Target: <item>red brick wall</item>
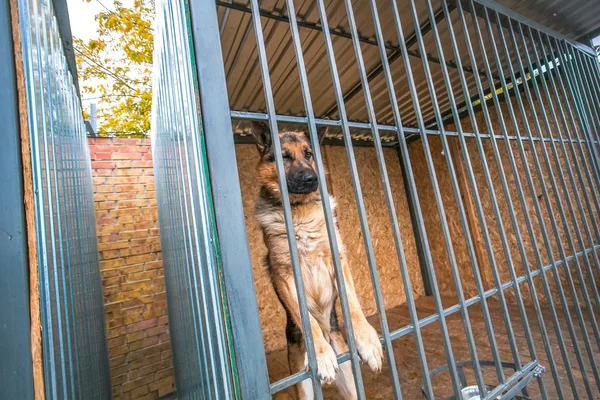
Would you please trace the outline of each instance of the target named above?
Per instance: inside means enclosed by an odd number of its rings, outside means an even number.
[[[91,154],[97,229],[105,307],[113,399],[155,399],[172,393],[174,383],[163,271],[151,151],[150,139],[89,138],[89,146]]]

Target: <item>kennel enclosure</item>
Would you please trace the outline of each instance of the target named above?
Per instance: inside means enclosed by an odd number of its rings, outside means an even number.
[[[177,387],[181,398],[284,398],[296,384],[309,378],[316,398],[336,396],[331,388],[320,388],[311,330],[304,329],[309,368],[305,371],[286,371],[282,314],[261,263],[265,251],[251,211],[259,183],[252,170],[257,158],[249,133],[250,121],[266,121],[271,129],[291,257],[303,326],[308,327],[308,313],[277,131],[308,131],[315,156],[321,196],[335,195],[343,204],[337,215],[362,304],[380,335],[385,357],[384,372],[376,376],[361,366],[353,335],[330,203],[322,202],[340,297],[340,308],[349,351],[338,355],[338,363],[350,362],[359,398],[461,398],[461,392],[475,389],[484,398],[595,398],[600,388],[597,353],[600,349],[598,274],[600,270],[600,158],[600,73],[597,56],[588,46],[576,41],[600,26],[594,1],[579,1],[580,8],[541,2],[564,21],[533,14],[531,18],[553,25],[554,30],[487,0],[329,1],[157,1],[153,113],[153,144]],[[316,126],[329,126],[330,134],[319,144]]]
[[[82,112],[66,2],[61,0],[23,1],[3,1],[0,7],[0,38],[3,136],[0,158],[2,165],[2,192],[0,196],[0,221],[2,236],[0,243],[0,301],[3,307],[0,325],[0,379],[2,386],[0,397],[9,399],[107,399],[111,396],[107,345],[105,335],[103,300],[98,255],[89,150]]]

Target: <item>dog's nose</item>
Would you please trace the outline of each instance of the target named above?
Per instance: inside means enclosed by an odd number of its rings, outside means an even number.
[[[316,174],[312,173],[305,173],[303,177],[303,182],[306,184],[313,184],[317,182],[317,178]]]

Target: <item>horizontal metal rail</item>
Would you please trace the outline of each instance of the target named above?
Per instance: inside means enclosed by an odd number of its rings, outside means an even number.
[[[537,137],[531,139],[526,136],[518,137],[516,136],[494,135],[494,139],[499,140],[505,140],[507,136],[511,140],[517,140],[528,141],[532,140],[536,142],[540,141],[549,142],[553,141],[559,143],[588,143],[582,139],[577,140],[571,139],[545,138],[541,139]],[[235,119],[265,121],[269,118],[263,113],[240,111],[231,111],[231,118]],[[278,114],[276,117],[278,122],[297,124],[307,124],[307,117],[282,115]],[[315,118],[315,122],[319,125],[334,127],[341,127],[341,120]],[[371,124],[366,122],[348,121],[349,128],[364,129],[371,129]],[[382,131],[398,132],[398,130],[394,125],[381,124],[377,124],[377,128]],[[401,131],[406,135],[412,135],[419,134],[420,129],[411,127],[402,127]],[[429,135],[440,135],[442,131],[434,129],[425,129],[425,133]],[[459,132],[444,130],[443,132],[446,136],[453,137],[459,137]],[[476,137],[477,133],[464,132],[462,136],[469,137]],[[492,138],[489,133],[480,133],[479,137],[486,139]],[[397,143],[397,141],[389,140],[382,143]],[[594,144],[599,144],[599,141],[593,141]]]

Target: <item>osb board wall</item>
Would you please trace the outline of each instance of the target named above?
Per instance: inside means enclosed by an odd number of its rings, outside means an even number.
[[[586,192],[591,200],[597,195],[597,188],[591,187],[586,182],[580,186],[576,173],[576,166],[569,149],[570,144],[566,144],[569,163],[575,174],[577,194],[573,189],[567,173],[567,163],[560,143],[555,144],[567,189],[565,194],[560,178],[561,174],[555,162],[552,145],[546,141],[545,146],[557,185],[558,193],[566,214],[567,226],[563,224],[560,217],[557,199],[552,189],[550,172],[544,160],[543,149],[539,141],[535,145],[552,212],[547,208],[540,180],[536,170],[532,148],[529,142],[524,142],[524,151],[531,173],[531,178],[540,207],[541,215],[548,237],[550,247],[552,251],[548,253],[544,240],[542,226],[536,214],[533,195],[528,182],[525,165],[519,151],[518,143],[514,140],[510,142],[519,178],[522,184],[525,202],[530,219],[535,243],[531,241],[517,187],[517,180],[512,171],[509,154],[505,140],[497,141],[501,164],[507,179],[507,184],[524,246],[528,266],[533,270],[539,269],[540,263],[545,266],[550,264],[550,253],[556,261],[562,259],[556,235],[552,228],[552,221],[555,217],[558,237],[567,257],[574,254],[569,245],[567,232],[571,233],[576,251],[581,251],[581,245],[575,228],[578,223],[585,248],[591,247],[584,230],[583,219],[587,220],[593,233],[593,225],[600,221],[593,206],[591,210],[586,207],[583,196]],[[475,140],[468,139],[467,144],[477,183],[500,276],[503,282],[510,282],[510,275],[497,224]],[[483,146],[506,234],[508,246],[517,275],[523,275],[525,271],[523,260],[519,252],[516,233],[511,223],[508,203],[501,186],[501,173],[490,140],[483,139]],[[500,121],[494,108],[489,108],[493,132],[498,135],[502,134]],[[509,136],[518,134],[510,124],[507,104],[502,102],[502,111]],[[572,301],[564,267],[560,265],[559,272],[563,289],[567,292],[568,302]],[[538,136],[531,109],[526,105],[526,116],[534,137]],[[522,137],[527,134],[526,122],[517,110],[517,127]],[[555,304],[559,301],[553,274],[548,274],[549,287],[553,294]],[[577,292],[582,291],[576,270],[576,263],[570,262],[571,271]],[[477,113],[477,123],[481,132],[488,132],[483,113]],[[535,279],[538,298],[545,302],[542,281],[539,277]],[[579,263],[584,279],[590,279],[584,257],[579,257]],[[582,199],[584,214],[582,217],[576,202],[577,197]],[[575,222],[571,217],[567,205],[572,203],[575,214]],[[583,159],[577,144],[575,150],[580,166]],[[529,298],[530,294],[526,285],[521,285],[524,297]],[[465,130],[472,131],[469,121],[465,119],[463,126]],[[436,148],[441,147],[440,142],[437,138],[432,141]],[[554,137],[558,136],[555,125],[551,124]],[[512,291],[508,291],[509,298],[514,298]],[[584,156],[589,157],[584,146]],[[544,128],[543,135],[549,135]],[[566,134],[560,126],[563,136]]]
[[[255,171],[258,155],[254,145],[237,145],[236,150],[250,250],[251,254],[265,349],[269,352],[285,346],[285,314],[273,289],[264,265],[264,257],[266,253],[261,231],[253,216],[254,203],[259,189],[259,182]],[[355,152],[369,226],[371,233],[381,286],[386,308],[390,308],[405,302],[405,295],[384,196],[375,152],[373,148],[356,147]],[[376,308],[363,239],[346,155],[344,147],[327,147],[323,153],[325,163],[329,172],[328,188],[337,199],[340,232],[346,247],[358,295],[366,315],[376,314]],[[385,149],[385,157],[403,243],[414,295],[418,297],[423,295],[423,287],[410,219],[405,196],[397,152],[393,149]]]

